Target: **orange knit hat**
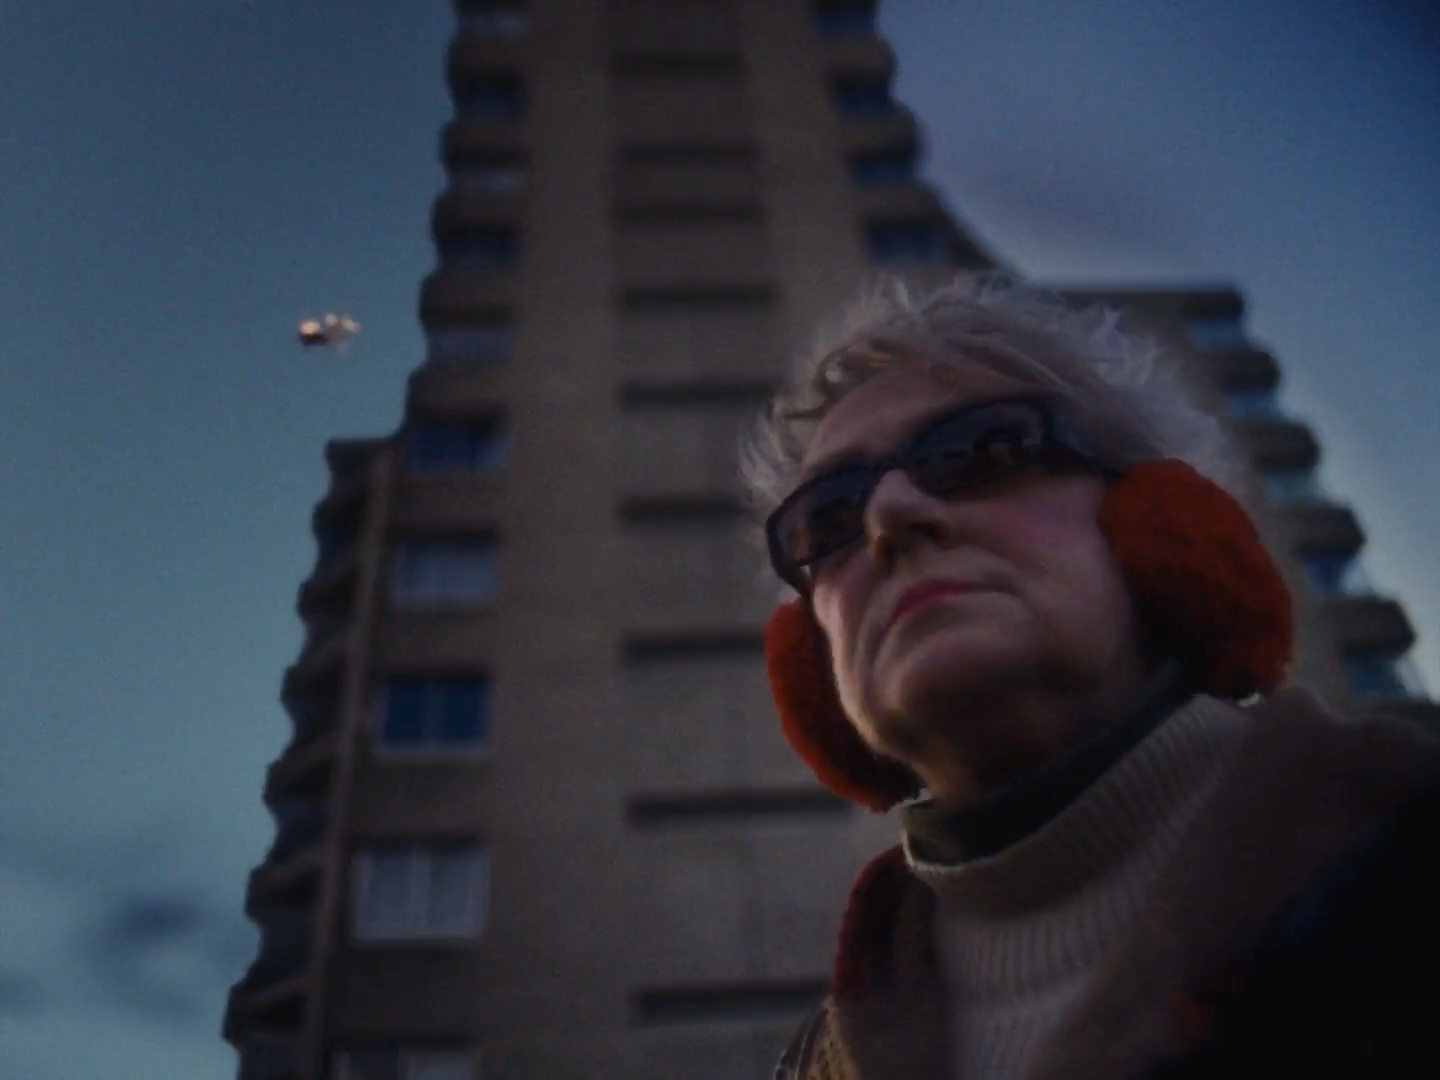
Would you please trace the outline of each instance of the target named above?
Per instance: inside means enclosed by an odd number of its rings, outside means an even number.
[[[1191,660],[1201,691],[1232,700],[1272,691],[1282,682],[1293,651],[1293,618],[1288,588],[1245,509],[1220,487],[1178,459],[1138,464],[1110,489],[1101,505],[1098,523],[1116,555],[1143,620],[1181,643]],[[860,737],[840,706],[823,640],[806,603],[798,599],[779,606],[766,628],[765,647],[769,681],[787,741],[830,791],[879,813],[920,792],[919,781],[908,768],[873,751]]]

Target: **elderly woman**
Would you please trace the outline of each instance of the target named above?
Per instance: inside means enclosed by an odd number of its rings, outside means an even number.
[[[1288,1075],[1362,1067],[1368,1075],[1440,1075],[1440,1055],[1428,1041],[1440,950],[1440,878],[1426,857],[1440,830],[1440,748],[1403,720],[1370,718],[1341,723],[1304,689],[1280,689],[1292,647],[1289,594],[1247,515],[1233,497],[1221,427],[1192,403],[1154,348],[1104,312],[1081,310],[994,279],[964,279],[917,302],[897,288],[873,293],[768,410],[745,451],[746,478],[763,508],[773,570],[798,597],[780,606],[767,630],[768,673],[788,740],[828,788],[877,812],[901,804],[902,844],[876,858],[857,879],[843,921],[831,993],[788,1048],[776,1076],[832,1080]]]

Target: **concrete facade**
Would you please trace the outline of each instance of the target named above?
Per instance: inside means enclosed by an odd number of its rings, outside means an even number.
[[[282,688],[297,731],[266,777],[265,796],[281,821],[276,848],[250,878],[246,910],[262,929],[261,956],[232,992],[225,1025],[245,1080],[410,1079],[766,1077],[795,1022],[824,989],[844,895],[864,859],[893,841],[894,824],[828,798],[783,744],[763,676],[760,633],[773,598],[738,503],[735,438],[795,350],[876,265],[926,281],[991,262],[914,176],[861,179],[856,160],[903,160],[919,137],[904,107],[882,100],[894,57],[867,25],[866,5],[795,0],[532,0],[523,7],[463,1],[446,68],[458,107],[440,142],[453,182],[434,204],[439,265],[419,290],[431,355],[409,379],[402,425],[392,437],[331,444],[332,487],[314,513],[322,555],[298,602],[312,634]],[[397,844],[456,845],[484,853],[469,932],[360,940],[360,861]],[[1298,676],[1347,706],[1355,702],[1341,653],[1401,656],[1414,636],[1397,604],[1350,590],[1316,590],[1299,561],[1288,560],[1303,625]],[[1316,497],[1266,500],[1261,471],[1314,465],[1318,443],[1306,429],[1269,415],[1236,424],[1257,471],[1249,501],[1276,551],[1354,555],[1364,538],[1349,510]],[[1276,362],[1242,340],[1200,351],[1187,336],[1195,320],[1240,320],[1244,305],[1233,292],[1107,294],[1187,357],[1196,393],[1219,411],[1233,392],[1274,386]],[[484,685],[485,737],[422,749],[386,745],[387,679],[463,678]],[[401,544],[422,538],[493,547],[497,587],[481,601],[400,604],[393,585]],[[469,425],[486,446],[486,464],[419,469],[414,448],[424,427]],[[1432,707],[1407,699],[1398,706],[1426,718]]]

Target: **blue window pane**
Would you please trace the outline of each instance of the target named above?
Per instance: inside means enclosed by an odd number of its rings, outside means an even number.
[[[451,173],[451,186],[457,191],[478,194],[512,194],[523,189],[526,176],[525,166],[515,163],[499,162],[464,166]]]
[[[443,264],[484,269],[497,269],[511,267],[517,260],[518,245],[515,233],[508,229],[486,229],[468,233],[441,237],[436,244]]]
[[[385,745],[395,747],[419,746],[425,741],[425,717],[428,694],[425,680],[412,678],[396,678],[389,681],[386,697],[386,706],[381,739]]]
[[[890,154],[866,156],[852,160],[851,165],[852,178],[858,185],[879,187],[912,183],[916,178],[916,153],[912,150]]]
[[[1311,469],[1265,469],[1261,474],[1262,485],[1267,497],[1278,503],[1299,502],[1321,500],[1323,496],[1315,476]]]
[[[1198,348],[1205,351],[1219,351],[1242,350],[1249,348],[1250,344],[1243,330],[1238,316],[1218,316],[1193,319],[1186,324],[1186,331],[1192,343]]]
[[[898,224],[892,225],[870,226],[866,231],[866,242],[870,258],[875,261],[916,260],[925,261],[943,259],[948,253],[948,243],[944,232],[937,226],[926,224]]]
[[[1229,416],[1241,419],[1278,419],[1284,417],[1281,409],[1274,388],[1262,389],[1230,390],[1225,393],[1225,409]]]
[[[457,111],[466,119],[493,121],[513,121],[523,117],[525,105],[524,91],[520,81],[512,79],[478,79],[456,87],[455,96]]]
[[[1396,668],[1394,657],[1369,654],[1347,656],[1343,661],[1348,683],[1355,696],[1362,701],[1371,702],[1395,701],[1410,696]]]
[[[888,82],[884,80],[864,79],[840,79],[835,84],[835,98],[837,106],[841,113],[848,116],[865,117],[887,115],[895,110],[895,103],[891,97]]]
[[[1323,593],[1333,593],[1341,591],[1343,583],[1354,560],[1352,555],[1344,554],[1314,553],[1303,553],[1300,558],[1309,579],[1316,589]]]
[[[443,693],[443,710],[440,723],[439,742],[451,744],[474,744],[483,741],[487,732],[488,693],[485,685],[480,679],[457,679],[446,682]]]
[[[507,441],[495,423],[451,423],[435,422],[415,425],[406,433],[407,466],[411,471],[420,472],[448,470],[483,470],[497,467],[505,462]]]
[[[478,470],[493,469],[503,464],[508,456],[508,440],[494,425],[473,427],[463,430],[460,453],[461,463],[466,467]]]
[[[425,424],[416,426],[407,432],[405,442],[407,454],[407,463],[412,469],[447,465],[452,458],[453,426],[445,424]]]
[[[515,341],[514,325],[508,321],[497,322],[433,330],[427,333],[428,361],[435,364],[478,364],[508,361],[513,357]]]

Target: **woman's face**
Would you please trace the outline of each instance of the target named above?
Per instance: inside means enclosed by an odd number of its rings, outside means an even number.
[[[1119,708],[1139,678],[1140,661],[1132,604],[1118,565],[1096,522],[1106,481],[1085,471],[1031,468],[947,502],[928,496],[898,470],[885,474],[867,506],[865,538],[815,567],[812,603],[828,642],[842,703],[866,740],[877,749],[912,766],[934,793],[942,783],[957,797],[973,795],[1026,771],[1075,740],[1086,727]],[[890,370],[849,393],[820,423],[801,470],[805,480],[824,471],[825,460],[853,452],[876,457],[892,453],[936,415],[957,404],[1013,394],[1021,388],[990,375],[966,376],[966,391],[909,365]]]

